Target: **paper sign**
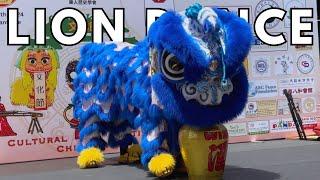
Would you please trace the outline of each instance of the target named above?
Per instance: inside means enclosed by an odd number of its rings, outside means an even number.
[[[35,104],[35,110],[42,110],[47,108],[46,90],[45,75],[44,71],[43,73],[39,72],[40,73],[34,73],[34,90],[35,96],[34,100]]]

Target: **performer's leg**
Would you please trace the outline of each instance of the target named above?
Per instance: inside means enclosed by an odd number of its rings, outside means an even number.
[[[160,122],[154,123],[152,126],[150,122],[142,122],[142,139],[141,146],[143,150],[142,159],[142,164],[148,167],[149,171],[159,177],[164,177],[170,175],[174,171],[176,163],[175,159],[174,154],[169,151],[168,142],[170,139],[168,129],[168,125],[166,121],[162,120]]]
[[[80,132],[80,138],[78,143],[77,150],[81,154],[78,156],[77,163],[80,168],[88,168],[97,167],[101,165],[103,163],[104,159],[103,151],[105,148],[107,144],[102,137],[102,135],[109,133],[107,132],[106,123],[102,121],[95,115],[93,115],[84,122],[86,123],[80,124],[79,128]],[[80,121],[83,122],[85,121]]]
[[[134,163],[139,161],[140,160],[141,150],[140,146],[139,146],[136,138],[131,134],[132,130],[132,127],[128,121],[124,120],[125,121],[117,121],[113,123],[112,122],[112,127],[110,127],[110,134],[108,142],[110,147],[120,147],[120,155],[119,162],[127,164],[128,163]]]

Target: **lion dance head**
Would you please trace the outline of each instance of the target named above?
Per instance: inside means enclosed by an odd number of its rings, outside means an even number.
[[[17,62],[16,66],[21,72],[21,76],[16,79],[13,83],[11,87],[11,101],[13,105],[21,105],[26,106],[30,108],[36,109],[36,98],[37,94],[42,93],[44,97],[41,99],[43,105],[44,103],[46,108],[52,106],[54,99],[54,94],[57,84],[57,75],[59,67],[59,58],[56,50],[51,47],[46,47],[38,46],[36,47],[26,47],[22,52]],[[37,80],[45,81],[39,84],[45,84],[37,87],[35,81],[36,78],[38,78]]]

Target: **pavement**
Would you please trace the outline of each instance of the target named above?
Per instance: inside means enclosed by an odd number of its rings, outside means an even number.
[[[224,180],[275,180],[279,179],[284,180],[316,180],[320,179],[320,141],[279,140],[274,141],[269,141],[249,143],[230,144],[228,150],[227,163],[225,171]],[[118,165],[116,160],[118,155],[106,155],[106,162],[103,167],[94,169],[78,169],[76,165],[76,158],[60,159],[1,165],[0,166],[0,180],[89,180],[104,180],[149,179],[155,179],[152,175],[148,173],[138,165],[133,166],[123,165]],[[186,174],[179,174],[170,178],[172,179],[187,179]]]

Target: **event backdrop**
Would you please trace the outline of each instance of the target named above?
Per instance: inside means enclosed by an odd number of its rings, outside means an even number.
[[[125,8],[125,41],[133,43],[144,38],[145,34],[145,8],[153,8],[174,9],[180,11],[195,2],[200,2],[207,6],[220,6],[236,12],[239,7],[249,8],[251,25],[258,13],[267,8],[274,7],[288,9],[293,7],[316,7],[315,0],[245,0],[241,1],[221,0],[194,1],[164,0],[60,0],[53,1],[46,0],[0,0],[0,55],[0,94],[1,98],[0,111],[0,163],[6,163],[65,157],[70,157],[76,155],[74,150],[78,133],[75,128],[78,121],[72,117],[72,108],[69,104],[73,93],[72,88],[73,70],[79,58],[79,47],[91,40],[92,23],[91,8],[104,8],[110,18],[113,14],[113,8]],[[280,46],[269,46],[254,38],[252,50],[245,64],[248,71],[250,83],[249,101],[246,108],[236,121],[226,125],[231,137],[231,142],[237,142],[261,139],[269,139],[285,137],[293,133],[295,129],[285,97],[282,93],[283,88],[292,92],[307,129],[311,128],[318,122],[319,84],[319,48],[317,43],[312,46],[292,46],[288,43]],[[19,8],[19,30],[21,34],[30,34],[32,44],[34,40],[34,8],[46,7],[47,19],[46,31],[47,35],[47,54],[33,54],[33,56],[42,57],[42,62],[36,65],[43,71],[32,73],[32,65],[37,62],[28,60],[30,47],[22,46],[7,46],[6,38],[7,30],[7,7],[14,8]],[[73,7],[82,11],[86,16],[88,24],[88,33],[81,44],[73,46],[63,46],[56,42],[51,33],[49,26],[51,17],[60,9],[65,7]],[[288,13],[284,21],[272,19],[267,23],[266,28],[271,32],[285,32],[288,40],[290,36],[290,14]],[[75,31],[76,23],[69,19],[63,22],[62,27],[65,33],[71,34]],[[313,25],[314,42],[318,42],[318,30],[316,24]],[[53,60],[49,68],[45,60],[48,56]],[[106,152],[116,152],[117,150],[106,149]],[[135,135],[140,137],[140,131],[135,131]],[[313,17],[317,17],[317,12],[315,8]],[[32,47],[40,50],[45,47]]]

